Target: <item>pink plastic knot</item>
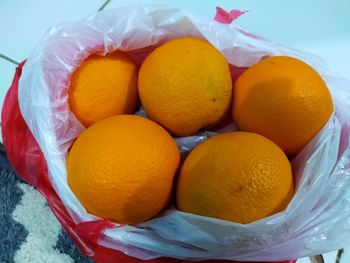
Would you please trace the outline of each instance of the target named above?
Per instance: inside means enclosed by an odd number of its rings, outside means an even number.
[[[214,20],[221,23],[226,24],[230,24],[235,20],[248,11],[243,11],[235,9],[234,9],[229,12],[225,10],[220,7],[216,7],[216,14]]]

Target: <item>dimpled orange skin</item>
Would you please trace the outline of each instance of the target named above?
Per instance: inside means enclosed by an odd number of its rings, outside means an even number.
[[[91,126],[79,136],[69,152],[67,164],[69,186],[89,213],[122,224],[137,224],[145,221],[155,216],[166,206],[171,194],[173,179],[179,164],[180,156],[176,143],[168,133],[160,126],[154,122],[144,118],[133,115],[118,115],[101,121]]]
[[[135,63],[130,59],[126,53],[120,51],[116,51],[105,56],[92,55],[86,59],[78,69],[72,74],[70,86],[68,90],[69,96],[69,105],[71,110],[80,122],[87,127],[95,122],[114,115],[132,113],[136,108],[138,104],[137,77],[137,69]]]
[[[300,152],[305,145],[317,134],[329,119],[333,111],[333,102],[329,91],[324,81],[315,70],[305,63],[297,59],[284,56],[277,56],[264,59],[251,67],[240,76],[234,85],[233,106],[233,117],[234,121],[240,130],[254,132],[258,133],[265,136],[273,141],[283,149],[287,155],[292,156]]]
[[[230,107],[232,92],[232,82],[228,64],[225,58],[222,54],[206,41],[192,37],[180,38],[168,42],[154,50],[145,60],[140,69],[138,82],[140,98],[146,112],[151,119],[159,123],[173,134],[179,136],[185,136],[194,134],[200,129],[216,123],[222,119]]]
[[[281,149],[268,139],[257,134],[244,132],[228,132],[211,138],[197,146],[189,155],[182,166],[177,186],[177,203],[179,210],[199,215],[222,219],[229,221],[246,224],[284,210],[293,196],[293,184],[291,166],[286,156]]]

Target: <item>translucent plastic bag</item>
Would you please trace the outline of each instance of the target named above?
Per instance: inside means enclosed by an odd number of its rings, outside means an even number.
[[[245,225],[184,213],[171,208],[156,218],[137,226],[126,226],[108,223],[103,226],[96,240],[99,245],[122,251],[127,254],[142,259],[151,259],[161,257],[171,257],[190,260],[217,259],[227,259],[247,261],[264,260],[274,261],[295,258],[322,253],[343,247],[350,236],[350,150],[349,145],[350,123],[350,83],[327,70],[318,59],[260,38],[233,26],[223,25],[195,17],[190,14],[171,8],[133,6],[104,11],[78,23],[67,23],[51,29],[36,47],[24,66],[20,80],[18,97],[20,110],[26,123],[44,155],[49,173],[49,182],[64,204],[75,224],[80,224],[92,221],[98,222],[99,218],[87,213],[69,188],[66,177],[66,161],[67,151],[73,141],[84,129],[68,109],[67,92],[70,76],[86,57],[93,53],[104,55],[117,49],[127,51],[139,63],[156,46],[170,39],[185,36],[196,36],[206,39],[225,55],[233,71],[250,66],[266,56],[283,54],[299,58],[311,65],[321,74],[331,91],[335,106],[335,113],[322,130],[292,162],[297,187],[295,196],[285,211],[258,221]],[[185,152],[215,133],[206,133],[179,139],[178,143],[181,150]]]

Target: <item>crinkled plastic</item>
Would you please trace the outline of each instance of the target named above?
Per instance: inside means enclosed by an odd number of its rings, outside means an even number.
[[[321,61],[313,57],[266,40],[235,27],[205,20],[175,9],[150,6],[133,6],[103,11],[78,23],[67,23],[51,29],[36,47],[24,66],[19,83],[18,97],[20,111],[25,122],[43,154],[48,171],[47,183],[52,188],[50,193],[43,193],[50,202],[51,194],[61,200],[67,213],[64,217],[59,218],[63,225],[67,219],[72,227],[71,235],[94,241],[101,247],[122,251],[126,254],[141,259],[149,260],[161,257],[169,257],[186,260],[225,259],[247,261],[270,261],[287,260],[322,253],[343,247],[350,238],[350,152],[349,144],[350,124],[350,82],[327,70]],[[140,64],[146,55],[156,46],[168,40],[183,36],[196,36],[206,39],[224,54],[231,66],[233,79],[246,68],[267,56],[283,54],[299,58],[311,65],[320,73],[330,89],[335,106],[335,112],[320,132],[292,162],[296,185],[296,194],[285,211],[258,221],[245,225],[184,213],[170,208],[157,217],[137,226],[125,226],[101,220],[95,216],[88,214],[67,185],[66,164],[67,151],[76,137],[85,129],[69,110],[67,102],[67,91],[71,74],[90,54],[95,53],[103,55],[118,49],[126,51]],[[185,153],[209,136],[216,135],[211,130],[203,134],[177,139],[181,151]],[[29,161],[31,154],[36,155],[28,148],[22,161]],[[90,230],[93,226],[97,226],[96,231]],[[77,226],[86,226],[77,230]],[[233,126],[223,128],[230,130]],[[81,247],[87,244],[82,241]]]

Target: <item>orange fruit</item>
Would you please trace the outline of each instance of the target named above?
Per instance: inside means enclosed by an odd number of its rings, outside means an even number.
[[[69,96],[69,105],[71,110],[83,125],[88,126],[107,117],[119,114],[133,113],[138,103],[137,86],[137,69],[135,63],[124,53],[120,51],[116,51],[105,56],[93,55],[87,58],[77,70],[72,74],[70,86],[68,90]]]
[[[293,184],[291,166],[284,152],[275,144],[261,135],[245,132],[229,132],[215,136],[200,144],[188,155],[181,169],[177,187],[176,195],[178,208],[183,211],[199,215],[217,218],[245,224],[272,215],[285,209],[293,195]]]
[[[222,118],[229,109],[232,92],[232,82],[228,64],[224,56],[208,42],[198,38],[188,37],[172,40],[157,48],[145,59],[140,69],[138,82],[140,98],[147,114],[151,119],[159,123],[175,135],[180,136],[185,136],[194,134],[200,129],[216,123]]]
[[[240,130],[254,132],[261,134],[275,142],[280,147],[285,151],[287,155],[295,155],[316,135],[325,124],[333,112],[333,102],[329,91],[325,83],[318,73],[311,67],[305,63],[295,58],[283,56],[278,56],[265,59],[254,65],[242,74],[235,83],[233,99],[233,117],[234,121]]]
[[[171,194],[173,179],[179,164],[180,156],[176,143],[164,129],[153,121],[133,115],[118,115],[103,120],[91,126],[79,136],[69,152],[67,163],[68,181],[72,190],[89,213],[123,224],[135,224],[143,222],[155,216],[166,206]]]

